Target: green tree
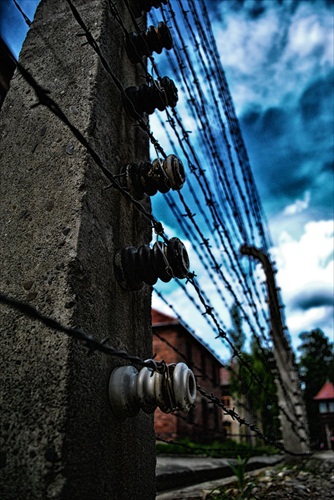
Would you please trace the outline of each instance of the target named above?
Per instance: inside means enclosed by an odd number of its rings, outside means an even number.
[[[278,403],[276,393],[276,387],[274,375],[271,370],[270,362],[271,354],[269,350],[263,347],[261,349],[253,336],[250,347],[250,353],[243,353],[242,358],[245,362],[245,366],[239,363],[238,377],[234,376],[232,385],[233,389],[238,396],[244,395],[248,406],[252,413],[258,416],[261,423],[262,430],[265,435],[269,436],[275,440],[278,440],[280,436],[278,416]],[[247,366],[251,367],[248,370]]]
[[[234,304],[230,311],[232,327],[229,331],[229,336],[235,347],[241,354],[242,361],[238,360],[231,364],[231,393],[243,401],[252,421],[258,418],[258,423],[265,434],[277,440],[279,436],[278,405],[276,394],[276,388],[274,376],[271,370],[269,358],[271,357],[270,351],[264,348],[260,348],[255,337],[252,338],[250,345],[250,352],[243,351],[246,336],[243,329],[243,319],[237,304]],[[272,394],[271,398],[268,394]]]
[[[321,329],[315,329],[309,332],[304,332],[299,335],[302,342],[298,349],[301,353],[299,361],[299,368],[308,419],[311,443],[314,446],[318,446],[319,438],[319,422],[318,405],[313,399],[327,380],[329,380],[334,384],[334,366],[333,343],[330,342]]]
[[[235,303],[231,306],[230,312],[232,327],[228,332],[231,340],[236,349],[240,351],[243,349],[246,338],[244,331],[242,326],[243,320],[242,316],[240,312],[240,307]]]

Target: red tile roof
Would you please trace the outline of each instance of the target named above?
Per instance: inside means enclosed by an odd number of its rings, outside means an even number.
[[[152,325],[161,324],[172,324],[174,325],[180,323],[177,319],[173,317],[156,310],[152,308],[151,312],[152,318]]]
[[[152,327],[164,327],[181,325],[183,331],[188,335],[189,335],[202,345],[221,365],[223,365],[223,361],[211,348],[205,341],[196,335],[196,333],[187,329],[178,319],[156,310],[157,309],[151,308]]]
[[[327,381],[323,386],[318,393],[313,399],[316,400],[323,400],[334,399],[334,386],[331,382]]]

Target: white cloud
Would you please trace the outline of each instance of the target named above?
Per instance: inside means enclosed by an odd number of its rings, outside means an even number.
[[[236,107],[239,113],[249,107],[258,105],[259,109],[273,106],[296,107],[299,98],[314,79],[325,75],[333,65],[332,32],[333,21],[326,13],[324,4],[317,9],[307,3],[299,4],[292,14],[283,6],[268,0],[266,12],[258,18],[250,20],[245,9],[241,9],[231,15],[229,2],[221,2],[224,7],[224,24],[216,23],[214,27],[220,53]],[[332,243],[328,222],[307,223],[308,219],[313,216],[310,212],[311,192],[307,191],[280,213],[271,224],[277,246],[274,250],[278,265],[278,282],[282,289],[283,298],[287,305],[286,313],[295,348],[298,343],[298,333],[320,326],[329,336],[331,327],[330,318],[331,308],[327,305],[309,308],[305,306],[308,300],[311,305],[314,294],[320,296],[332,286],[333,266],[329,259]],[[162,284],[160,289],[183,318],[198,334],[223,356],[220,341],[214,341],[214,333],[201,314],[191,304],[182,290],[171,284]],[[303,152],[297,169],[308,171],[313,165],[308,155],[311,138],[316,131],[303,131],[304,124],[298,121],[298,116],[292,115],[289,124],[289,133],[281,138],[280,151],[292,149]],[[197,273],[201,289],[209,296],[211,304],[229,327],[229,311],[219,298],[216,289],[202,265],[192,252],[190,243],[185,242],[191,256],[191,269]],[[196,145],[196,124],[186,107],[184,98],[180,95],[178,110],[188,129],[193,131],[191,138]],[[151,121],[152,131],[170,153],[161,125],[153,114]],[[167,314],[174,315],[163,302],[153,294],[153,305]],[[238,284],[228,275],[229,282],[235,286],[240,302],[246,302]],[[322,150],[324,145],[316,138],[317,147]],[[297,300],[303,295],[303,311]],[[305,290],[310,292],[309,297],[305,297]],[[316,205],[312,191],[312,203]]]
[[[333,252],[333,236],[334,230],[333,221],[320,221],[305,223],[303,234],[298,238],[287,231],[282,232],[277,245],[272,252],[275,257],[278,269],[277,280],[282,290],[283,299],[287,307],[286,311],[287,321],[295,347],[298,343],[298,334],[305,330],[321,327],[332,341],[333,331],[333,308],[327,303],[321,304],[321,298],[330,297],[331,290],[333,296],[334,265]]]
[[[323,9],[320,7],[316,13],[314,7],[305,2],[297,9],[292,22],[289,28],[289,58],[297,57],[303,61],[313,59],[315,49],[324,47],[324,51],[321,56],[320,65],[325,66],[333,60],[333,46],[327,43],[329,33],[328,31],[333,25],[333,19],[329,16],[323,17]]]
[[[302,311],[298,310],[291,314],[288,322],[295,346],[299,345],[300,342],[297,341],[297,334],[317,328],[322,329],[327,335],[330,341],[333,342],[334,340],[333,331],[333,327],[330,326],[333,320],[333,307],[326,307],[313,308],[306,311]]]
[[[204,315],[205,309],[194,288],[184,280],[183,281],[187,288],[187,292],[199,307],[196,308],[185,292],[173,281],[167,284],[159,282],[155,286],[186,324],[223,359],[229,359],[231,352],[225,340],[215,338],[218,332],[209,315]],[[196,281],[206,304],[214,308],[213,313],[223,331],[228,332],[231,327],[230,309],[235,299],[214,270],[212,273],[218,281],[214,282],[209,273],[211,265],[201,261],[191,242],[185,239],[181,238],[187,249],[190,260],[190,271],[194,271],[196,275]],[[237,297],[253,326],[257,325],[252,310],[238,281],[225,260],[222,270],[228,283],[232,286],[232,290]],[[265,302],[266,293],[263,293],[261,285],[264,279],[262,268],[258,265],[254,271],[254,279],[257,283],[259,294],[262,298],[262,302],[259,306],[259,314],[267,335],[267,319],[262,317],[261,306],[267,313],[267,306]],[[162,312],[174,317],[174,312],[153,292],[152,301],[153,307]],[[212,246],[211,250],[217,262],[222,262],[222,250]],[[250,341],[250,328],[246,319],[243,324],[245,333]],[[252,262],[246,258],[243,262],[247,268],[253,267]],[[166,230],[167,234],[172,234],[167,226]],[[218,294],[217,286],[221,290]],[[248,341],[244,347],[248,348]]]
[[[258,104],[262,107],[279,106],[297,100],[311,80],[326,75],[333,66],[333,19],[325,5],[318,4],[316,10],[312,2],[300,3],[294,12],[290,14],[290,7],[288,3],[278,6],[276,2],[265,2],[266,11],[256,19],[249,17],[247,9],[243,8],[237,12],[230,10],[229,2],[221,2],[223,22],[213,22],[217,44],[232,92],[237,110],[239,114],[250,105]]]
[[[310,193],[307,191],[304,196],[305,197],[301,200],[297,200],[292,204],[286,207],[283,212],[283,215],[292,215],[303,212],[304,211],[309,207],[310,199]]]

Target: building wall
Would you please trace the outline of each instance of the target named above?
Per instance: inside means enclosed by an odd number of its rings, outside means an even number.
[[[193,370],[199,385],[208,393],[213,393],[220,398],[219,372],[221,365],[215,357],[180,324],[153,326],[153,352],[157,355],[157,359],[164,359],[167,363],[184,362]],[[162,414],[158,409],[155,413],[155,433],[164,439],[177,439],[187,437],[196,441],[207,441],[218,437],[223,438],[222,411],[212,404],[198,392],[195,407],[188,413],[178,412],[178,416]],[[165,342],[157,337],[155,333],[164,338],[175,348],[177,352]]]
[[[334,400],[326,400],[322,401],[318,401],[319,405],[319,412],[320,434],[320,441],[325,449],[334,449],[334,412],[330,410],[332,410],[334,404]]]
[[[156,436],[166,440],[170,439],[174,440],[179,437],[178,432],[178,424],[177,417],[171,414],[164,414],[159,408],[155,411],[154,420],[154,427]]]
[[[261,424],[259,416],[250,411],[250,406],[246,395],[241,395],[237,397],[231,393],[230,380],[230,374],[228,370],[223,367],[220,372],[221,387],[222,393],[222,401],[225,407],[229,410],[233,410],[242,418],[254,423],[261,429]],[[257,444],[257,436],[246,426],[240,426],[239,422],[231,416],[223,412],[223,426],[226,433],[226,438],[239,442],[255,445]]]

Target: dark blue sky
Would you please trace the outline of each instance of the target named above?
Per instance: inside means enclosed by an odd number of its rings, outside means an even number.
[[[236,0],[224,2],[208,2],[215,10],[214,28],[223,63],[239,118],[257,184],[273,236],[279,272],[278,277],[287,307],[288,323],[293,334],[318,326],[323,328],[333,341],[333,270],[334,132],[334,85],[333,1]]]
[[[27,26],[22,16],[14,4],[13,0],[0,0],[0,33],[10,48],[15,57],[17,58],[26,34]],[[18,3],[21,7],[29,19],[32,20],[37,6],[40,0],[18,0]]]
[[[333,32],[333,2],[328,0],[239,0],[217,1],[211,0],[206,2],[210,12],[215,36],[241,126],[257,185],[274,240],[273,254],[279,269],[278,278],[287,307],[288,324],[296,346],[298,332],[318,327],[322,328],[333,339],[333,210],[334,188],[333,158],[334,144],[334,113],[333,90],[334,77]],[[16,56],[19,52],[27,26],[11,0],[0,0],[0,30]],[[38,0],[20,0],[20,5],[31,20]],[[154,206],[159,217],[160,206],[158,201]]]
[[[333,3],[323,0],[314,1],[264,0],[208,1],[215,37],[243,134],[255,179],[269,223],[274,245],[272,252],[278,267],[277,279],[282,290],[287,319],[294,345],[298,345],[298,333],[319,327],[333,340],[333,229],[334,173],[333,166],[334,144],[334,125],[333,78],[334,74]],[[162,217],[165,213],[156,200],[153,206]]]

